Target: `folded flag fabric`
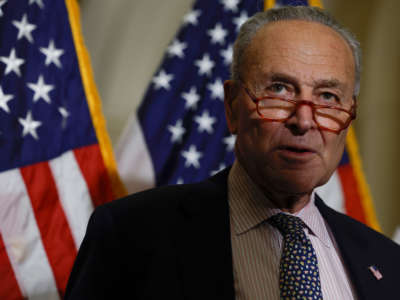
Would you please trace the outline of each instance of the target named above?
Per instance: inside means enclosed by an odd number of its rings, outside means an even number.
[[[124,191],[117,175],[115,163],[105,128],[98,98],[80,33],[78,9],[75,0],[0,0],[0,199],[0,299],[61,299],[79,246],[83,237],[89,217],[94,207],[123,195]]]

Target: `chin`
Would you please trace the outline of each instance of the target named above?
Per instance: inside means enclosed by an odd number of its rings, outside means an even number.
[[[311,183],[310,181],[306,182],[302,180],[290,180],[283,182],[279,185],[283,188],[278,188],[280,189],[282,193],[297,195],[306,194],[310,194],[316,186],[316,185]]]
[[[297,195],[304,194],[308,194],[312,192],[315,188],[326,183],[329,178],[328,176],[325,180],[325,176],[318,176],[318,173],[314,172],[293,172],[293,170],[286,171],[288,172],[283,172],[278,175],[279,172],[275,172],[275,174],[269,174],[270,178],[274,178],[268,184],[272,185],[270,188],[280,193]]]

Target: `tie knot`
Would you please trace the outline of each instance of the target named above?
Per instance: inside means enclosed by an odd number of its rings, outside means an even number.
[[[274,215],[268,219],[268,222],[279,230],[283,236],[290,235],[298,236],[302,236],[303,234],[303,229],[305,226],[304,222],[298,217],[290,215],[283,213],[279,213],[275,215]]]

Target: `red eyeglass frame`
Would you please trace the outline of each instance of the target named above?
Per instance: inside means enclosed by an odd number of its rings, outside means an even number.
[[[338,134],[343,130],[345,130],[356,117],[356,107],[357,109],[356,97],[354,103],[349,110],[344,109],[342,108],[329,105],[322,105],[313,103],[312,101],[299,99],[299,100],[288,99],[274,96],[274,97],[270,96],[266,96],[258,98],[254,95],[248,87],[240,80],[239,82],[241,87],[243,88],[252,101],[256,104],[256,108],[257,112],[262,119],[271,122],[282,122],[282,123],[286,121],[293,116],[293,114],[286,118],[282,119],[273,119],[265,117],[260,111],[258,103],[262,100],[269,99],[278,99],[284,101],[289,102],[295,105],[294,112],[295,113],[300,105],[308,105],[311,107],[314,122],[316,123],[319,129],[331,132]],[[350,117],[345,123],[342,128],[337,130],[325,127],[319,124],[315,117],[315,110],[319,108],[325,108],[334,109],[348,113]]]

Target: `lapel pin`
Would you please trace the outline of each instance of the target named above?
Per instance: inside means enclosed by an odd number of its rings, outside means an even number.
[[[377,280],[381,280],[383,277],[383,276],[379,270],[378,270],[376,266],[372,265],[368,267],[368,268]]]

